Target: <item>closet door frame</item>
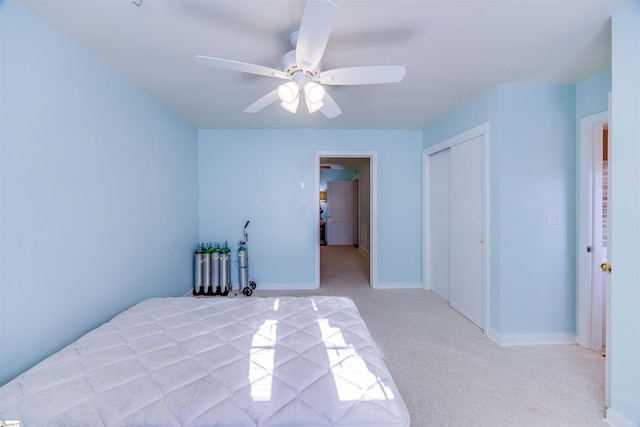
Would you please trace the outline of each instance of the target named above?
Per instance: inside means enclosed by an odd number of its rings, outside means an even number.
[[[489,329],[489,294],[488,287],[489,265],[489,250],[490,245],[489,236],[489,189],[488,182],[489,160],[488,152],[489,132],[489,123],[486,122],[423,150],[423,239],[423,267],[422,276],[424,290],[432,290],[431,275],[431,214],[431,202],[430,198],[431,188],[431,179],[430,156],[441,151],[461,143],[480,137],[482,141],[482,166],[483,172],[482,176],[483,200],[483,243],[482,248],[483,270],[482,284],[483,290],[483,315],[484,331],[486,335]]]

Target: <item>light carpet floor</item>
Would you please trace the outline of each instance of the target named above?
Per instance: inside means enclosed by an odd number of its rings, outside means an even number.
[[[411,415],[412,426],[530,426],[534,427],[571,426],[608,426],[604,421],[604,376],[605,362],[602,354],[573,345],[552,345],[501,347],[484,335],[480,329],[454,310],[434,292],[416,289],[398,290],[378,290],[369,288],[369,260],[351,246],[321,246],[321,288],[313,291],[267,291],[256,289],[254,296],[301,295],[338,295],[352,297],[380,350]]]

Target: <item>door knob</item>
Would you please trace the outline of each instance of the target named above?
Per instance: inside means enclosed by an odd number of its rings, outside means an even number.
[[[602,263],[601,266],[600,265],[602,271],[609,273],[611,273],[611,271],[612,269],[610,264],[606,263]]]

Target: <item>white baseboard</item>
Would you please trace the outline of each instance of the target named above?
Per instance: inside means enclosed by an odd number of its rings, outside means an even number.
[[[606,411],[606,416],[604,420],[609,425],[616,427],[636,427],[639,425],[634,422],[613,409],[609,408]]]
[[[499,334],[494,330],[489,328],[489,329],[486,330],[486,335],[492,340],[498,344],[501,345],[500,338],[500,334]]]
[[[500,334],[491,329],[487,329],[487,336],[498,344],[502,346],[531,345],[569,344],[576,344],[576,335],[574,334],[563,333],[533,334]]]
[[[374,288],[377,289],[422,289],[424,285],[420,282],[378,282]]]
[[[359,252],[363,254],[364,256],[368,258],[370,257],[369,252],[369,250],[363,246],[359,245],[358,248]]]

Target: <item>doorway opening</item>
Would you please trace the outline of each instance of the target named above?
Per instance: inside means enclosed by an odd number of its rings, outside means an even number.
[[[345,280],[349,280],[349,276],[361,270],[369,286],[376,287],[376,223],[377,161],[375,152],[355,152],[333,151],[331,152],[316,152],[316,194],[318,194],[318,228],[316,247],[316,286],[321,287],[321,269],[323,280]],[[337,263],[331,260],[342,260]]]

